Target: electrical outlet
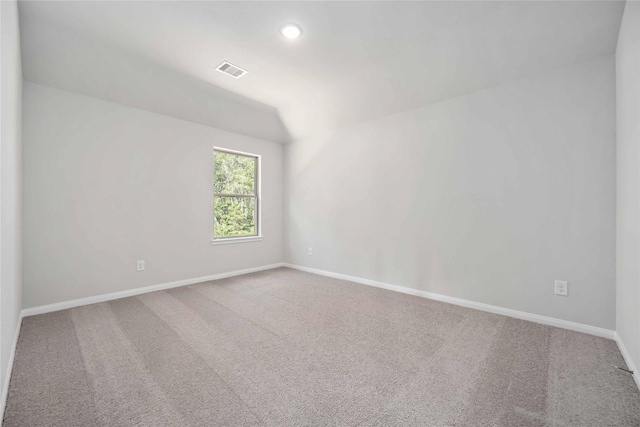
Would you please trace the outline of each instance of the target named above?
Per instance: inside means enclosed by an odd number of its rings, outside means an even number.
[[[145,269],[145,261],[143,260],[138,260],[137,263],[137,270],[138,272],[146,270]]]
[[[556,280],[555,283],[555,294],[558,295],[564,296],[568,296],[568,282],[566,281],[562,281]]]
[[[309,247],[308,250],[308,255],[311,256],[313,255],[313,251],[311,247]]]

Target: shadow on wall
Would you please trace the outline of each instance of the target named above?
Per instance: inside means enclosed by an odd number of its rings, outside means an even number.
[[[614,71],[612,55],[419,108],[300,141],[286,147],[287,227],[289,232],[286,262],[610,329],[614,328],[615,236],[615,162]],[[557,298],[552,287],[554,280],[567,280],[575,284],[570,298]],[[306,256],[306,246],[314,247],[313,257]]]
[[[44,24],[35,31],[27,26],[23,31],[23,49],[25,57],[25,80],[118,103],[156,113],[256,138],[279,143],[291,142],[291,137],[275,108],[164,66],[146,58],[110,46],[85,35],[79,36],[71,29]],[[59,39],[58,43],[45,45],[53,47],[44,52],[36,47],[50,37]]]

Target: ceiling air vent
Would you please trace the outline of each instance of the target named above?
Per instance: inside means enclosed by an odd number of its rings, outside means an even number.
[[[221,72],[231,76],[237,79],[241,77],[247,73],[247,71],[226,61],[224,61],[215,69]]]

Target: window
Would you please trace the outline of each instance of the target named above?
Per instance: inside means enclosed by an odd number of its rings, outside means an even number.
[[[229,242],[259,239],[260,234],[259,213],[260,207],[259,188],[260,156],[217,148],[214,148],[214,205],[213,242]]]

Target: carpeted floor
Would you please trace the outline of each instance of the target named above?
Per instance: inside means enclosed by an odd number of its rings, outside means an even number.
[[[72,309],[23,319],[4,420],[4,426],[187,426],[299,425],[368,426],[640,426],[640,395],[630,375],[612,367],[625,364],[614,341],[288,269],[282,268],[258,273]]]

